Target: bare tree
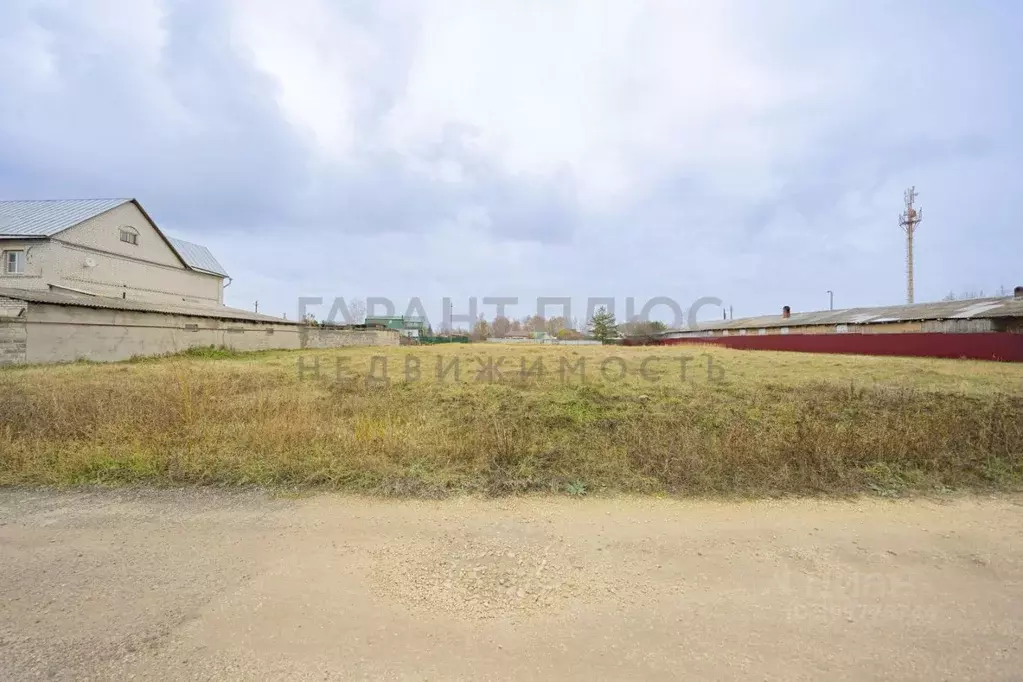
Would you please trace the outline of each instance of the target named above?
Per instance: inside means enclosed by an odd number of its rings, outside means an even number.
[[[501,316],[496,316],[491,325],[491,334],[493,337],[502,338],[506,336],[512,329],[512,324],[507,317]]]
[[[524,319],[523,324],[523,330],[533,332],[542,332],[546,330],[546,321],[541,315],[533,315]]]
[[[950,290],[950,292],[941,300],[948,302],[960,300],[968,300],[986,297],[983,289],[980,290],[965,290],[958,294]]]
[[[364,323],[366,316],[366,304],[364,300],[358,298],[354,298],[348,304],[349,319],[351,324],[360,324]]]
[[[562,330],[567,328],[565,317],[554,317],[545,321],[545,330],[547,334],[553,337],[557,337]]]
[[[482,341],[486,339],[490,336],[490,328],[482,313],[480,314],[478,319],[475,323],[472,330],[471,337],[472,341]]]

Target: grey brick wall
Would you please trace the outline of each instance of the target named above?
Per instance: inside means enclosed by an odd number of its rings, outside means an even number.
[[[20,364],[26,362],[26,325],[24,319],[0,317],[0,365]]]

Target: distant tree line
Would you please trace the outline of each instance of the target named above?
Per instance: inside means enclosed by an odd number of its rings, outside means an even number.
[[[977,290],[971,290],[967,289],[962,291],[958,294],[951,290],[942,300],[947,302],[972,299],[983,298],[987,296],[983,289]],[[1002,284],[992,296],[999,297],[1003,297],[1012,295],[1012,290]]]
[[[477,342],[490,338],[504,338],[522,333],[545,333],[549,336],[562,340],[576,340],[590,338],[606,342],[611,339],[622,337],[653,337],[667,329],[667,325],[660,321],[634,321],[620,324],[616,322],[615,315],[603,307],[595,311],[593,317],[585,322],[585,332],[580,330],[578,318],[572,318],[571,323],[563,317],[544,318],[538,314],[517,319],[499,316],[489,321],[481,314],[470,332],[470,337]]]

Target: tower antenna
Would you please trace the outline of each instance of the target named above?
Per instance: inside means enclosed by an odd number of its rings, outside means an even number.
[[[906,209],[899,217],[899,224],[903,229],[906,235],[906,265],[907,287],[907,304],[914,304],[914,276],[913,243],[914,234],[917,227],[922,220],[922,210],[915,209],[914,204],[917,197],[915,186],[907,190],[904,195]]]

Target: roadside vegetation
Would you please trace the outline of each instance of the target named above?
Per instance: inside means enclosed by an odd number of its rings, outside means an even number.
[[[1023,366],[1000,363],[737,351],[713,347],[624,348],[480,344],[241,354],[213,350],[111,365],[90,364],[0,369],[0,485],[205,484],[323,487],[388,495],[438,496],[462,492],[498,495],[542,491],[578,495],[621,492],[685,495],[873,494],[890,495],[956,490],[1023,490]],[[387,359],[388,382],[381,381],[382,357]]]

